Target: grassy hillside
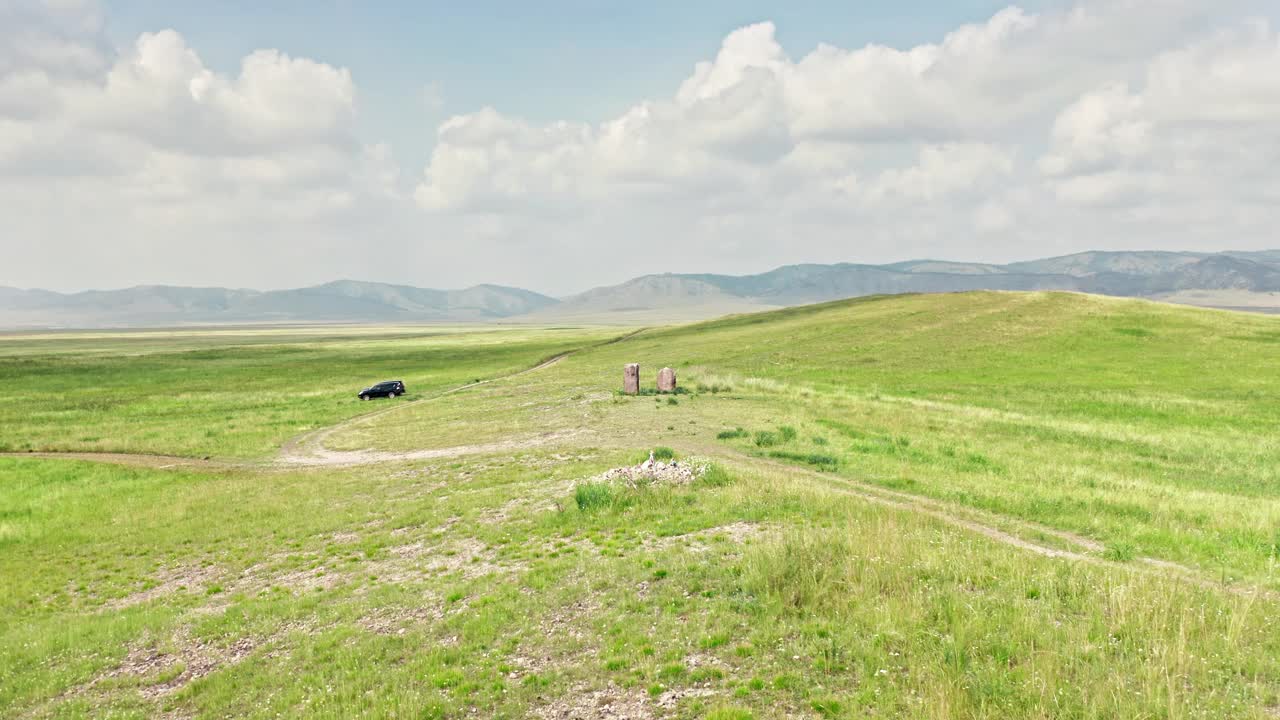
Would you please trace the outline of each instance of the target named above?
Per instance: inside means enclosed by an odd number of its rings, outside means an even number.
[[[1082,533],[1107,544],[1112,555],[1152,554],[1232,577],[1262,578],[1280,588],[1280,445],[1270,430],[1280,423],[1279,322],[1273,318],[1061,293],[968,293],[862,299],[779,311],[648,333],[577,357],[519,385],[490,387],[358,426],[330,440],[336,447],[396,450],[458,444],[560,426],[580,428],[585,442],[611,444],[641,437],[698,452],[730,452],[800,461],[847,477]],[[673,405],[601,395],[619,386],[621,365],[629,360],[645,363],[648,383],[662,364],[676,366],[693,395]],[[792,427],[796,438],[779,443],[778,426]],[[740,429],[740,438],[717,439],[720,434]]]
[[[1275,427],[1280,319],[1062,294],[973,294],[865,299],[645,332],[531,373],[344,423],[316,442],[366,452],[357,465],[122,466],[44,458],[0,458],[0,717],[715,718],[1274,718],[1280,701],[1280,504]],[[265,343],[209,351],[202,338],[150,339],[141,376],[177,365],[203,370],[211,397],[230,396],[250,360],[267,377],[346,363],[357,348],[366,362],[431,358],[440,382],[515,365],[596,337],[561,331],[521,331],[487,339],[457,336]],[[129,367],[118,350],[96,354],[41,337],[4,358],[9,367],[41,368],[67,395],[121,392],[100,380]],[[711,469],[689,485],[607,483],[600,473],[647,457],[650,449]],[[279,441],[280,397],[227,410],[255,439],[221,434],[201,440],[216,455]],[[149,450],[180,453],[217,419],[146,414]],[[626,361],[641,361],[647,387],[663,364],[678,368],[684,393],[625,397],[616,393]],[[128,402],[102,408],[103,443],[132,435]],[[61,416],[73,437],[81,417],[67,408],[39,426],[51,443]],[[331,419],[355,410],[333,399]]]

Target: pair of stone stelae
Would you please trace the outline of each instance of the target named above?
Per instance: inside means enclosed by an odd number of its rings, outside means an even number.
[[[640,365],[636,363],[631,363],[624,366],[624,394],[638,395],[640,391]],[[676,374],[673,368],[665,367],[658,372],[657,388],[659,393],[674,393],[677,387]]]

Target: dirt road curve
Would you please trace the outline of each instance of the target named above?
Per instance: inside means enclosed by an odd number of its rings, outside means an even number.
[[[159,469],[211,469],[234,468],[260,465],[249,461],[221,460],[209,458],[197,458],[161,455],[120,453],[70,452],[27,452],[25,453],[0,453],[0,457],[19,458],[33,458],[81,460]]]

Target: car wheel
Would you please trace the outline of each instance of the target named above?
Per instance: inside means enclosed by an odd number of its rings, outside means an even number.
[[[362,396],[359,396],[359,400],[364,401],[368,401],[369,397],[364,395],[360,395]]]
[[[388,396],[390,398],[388,399],[393,399],[397,397],[397,393],[395,392],[390,392]]]

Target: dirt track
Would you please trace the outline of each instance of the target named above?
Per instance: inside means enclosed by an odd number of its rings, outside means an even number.
[[[148,454],[81,452],[26,452],[22,453],[0,453],[0,457],[19,458],[35,458],[91,461],[122,465],[160,469],[215,469],[236,468],[254,466],[259,464],[248,461],[223,460],[208,458],[197,458]]]

